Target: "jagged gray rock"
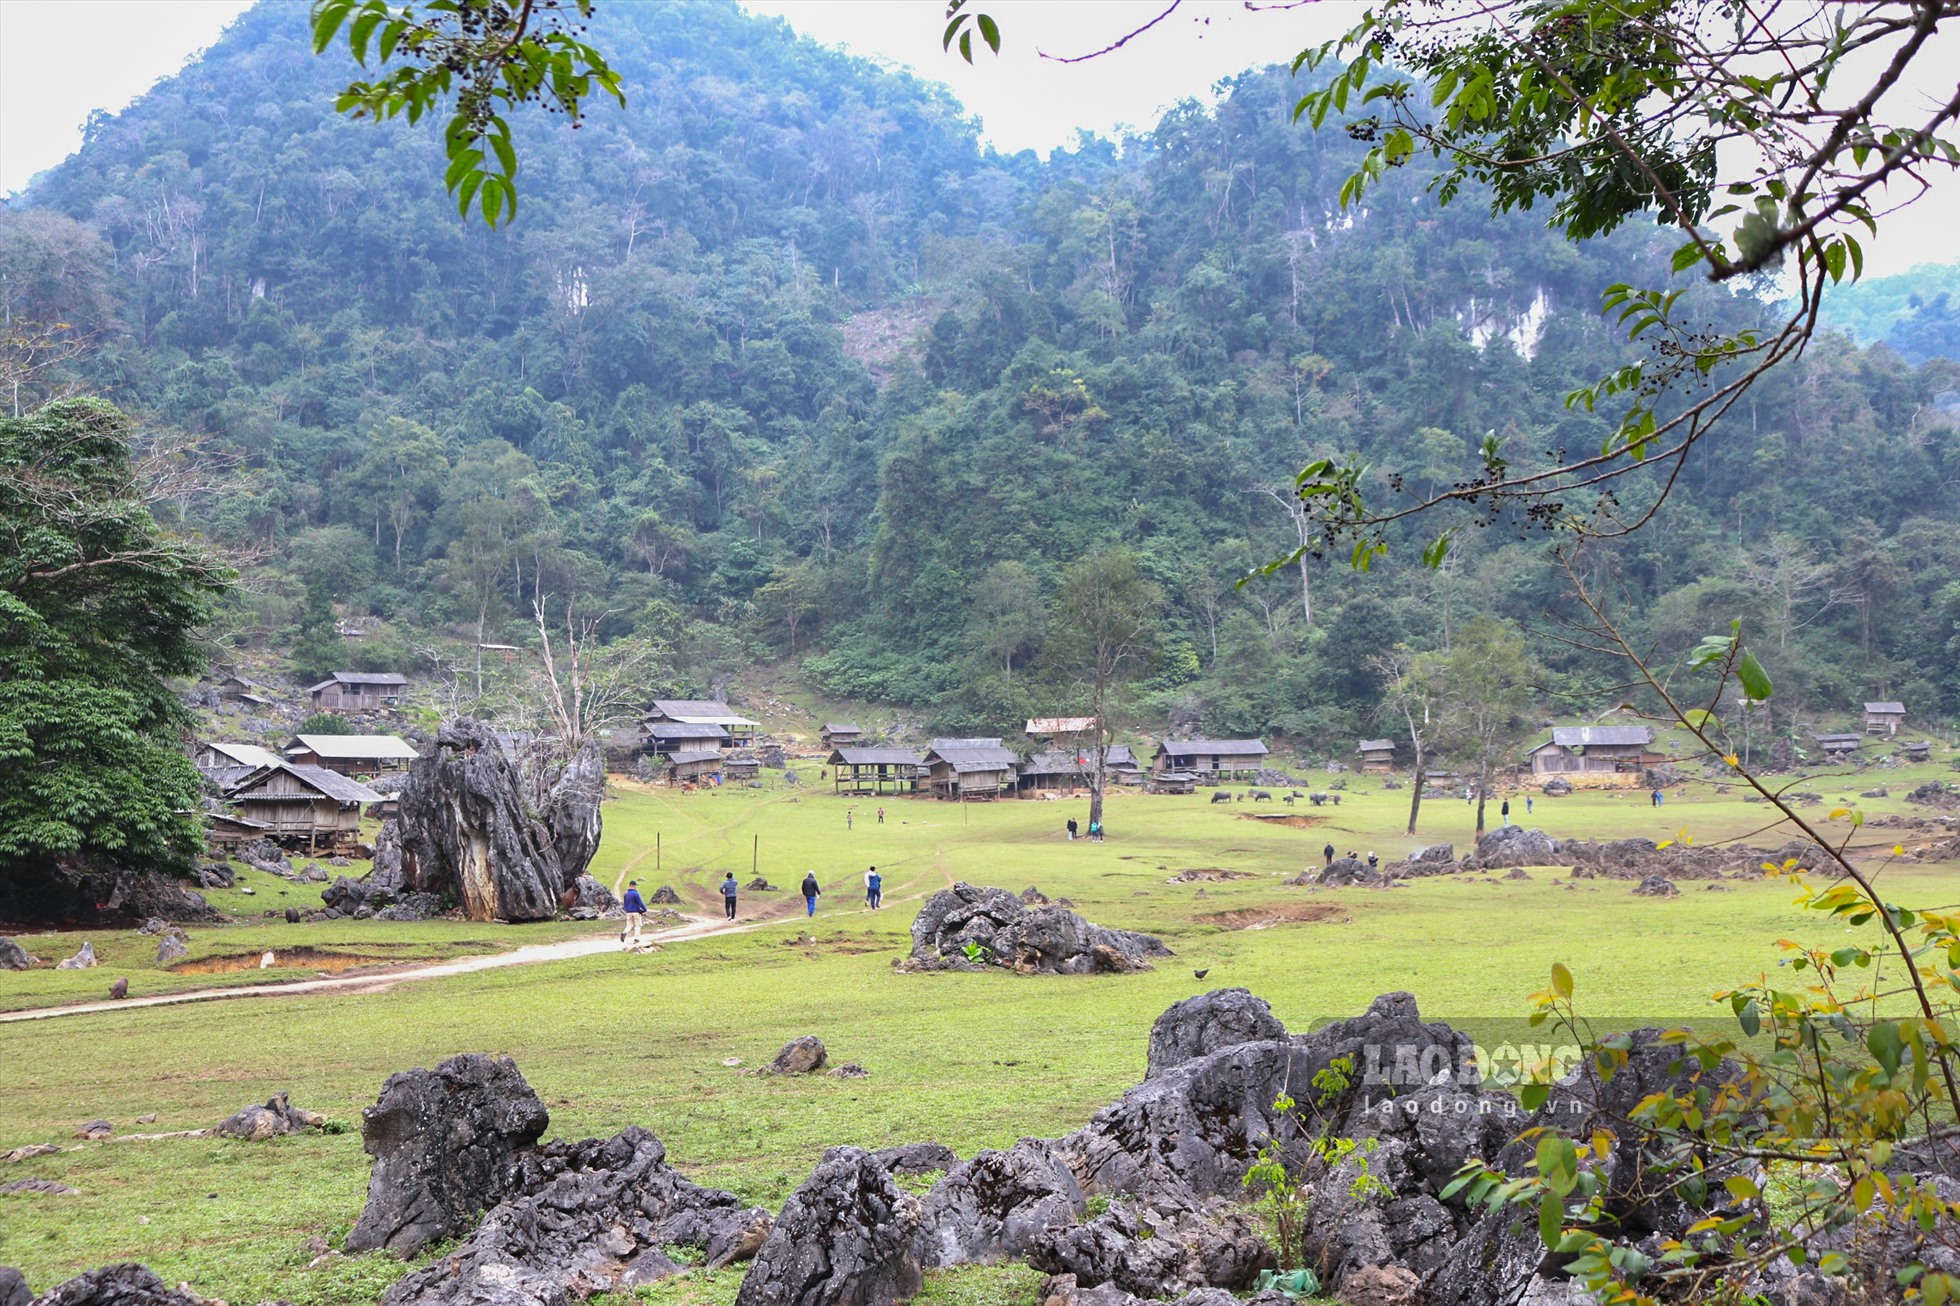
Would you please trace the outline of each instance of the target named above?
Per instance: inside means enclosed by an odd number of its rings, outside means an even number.
[[[31,1306],[33,1294],[28,1288],[24,1277],[17,1268],[6,1266],[0,1266],[0,1306]]]
[[[55,968],[67,970],[90,968],[98,964],[92,943],[85,940],[75,954],[58,962]]]
[[[1120,1202],[1092,1220],[1034,1234],[1026,1260],[1034,1268],[1051,1274],[1070,1273],[1084,1286],[1111,1284],[1139,1296],[1161,1299],[1201,1287],[1237,1288],[1249,1285],[1260,1270],[1275,1265],[1251,1213],[1219,1202],[1197,1203],[1162,1193],[1155,1201]]]
[[[762,1246],[772,1224],[766,1210],[745,1207],[730,1193],[696,1186],[668,1164],[663,1143],[649,1131],[635,1126],[610,1139],[553,1144],[520,1154],[511,1165],[510,1195],[487,1211],[482,1223],[450,1254],[399,1281],[383,1299],[385,1306],[475,1306],[498,1303],[550,1306],[582,1300],[595,1292],[625,1292],[681,1270],[662,1249],[674,1244],[701,1250],[708,1265],[720,1267],[753,1255]]]
[[[286,1092],[282,1090],[262,1105],[249,1106],[213,1127],[216,1134],[245,1141],[258,1141],[324,1126],[328,1121],[324,1115],[291,1105]]]
[[[1632,889],[1633,895],[1657,897],[1674,897],[1679,895],[1679,888],[1670,880],[1657,875],[1651,875],[1646,877]]]
[[[784,1205],[738,1292],[735,1306],[891,1306],[915,1296],[923,1283],[920,1255],[921,1202],[893,1182],[891,1173],[874,1155],[858,1148],[834,1148]]]
[[[19,971],[27,970],[37,963],[37,959],[32,956],[13,939],[0,937],[0,969]]]
[[[941,1267],[972,1262],[988,1262],[1025,1254],[1037,1234],[1073,1223],[1086,1209],[1086,1196],[1056,1145],[1046,1140],[1023,1138],[1010,1149],[981,1151],[972,1160],[954,1165],[926,1197],[923,1215],[923,1253],[926,1266]]]
[[[362,1130],[365,1150],[375,1158],[366,1206],[345,1243],[347,1252],[385,1249],[407,1257],[431,1241],[458,1235],[473,1216],[502,1200],[514,1188],[516,1152],[536,1143],[549,1123],[548,1112],[510,1059],[468,1053],[442,1062],[433,1071],[419,1068],[389,1076],[376,1105],[363,1111]]]
[[[557,913],[561,893],[583,873],[597,840],[602,779],[594,782],[592,747],[583,752],[556,777],[541,803],[531,794],[530,784],[496,730],[471,718],[458,718],[442,725],[431,748],[412,764],[397,805],[401,877],[408,890],[429,893],[454,892],[470,920],[543,920]],[[375,875],[382,875],[379,839]]]
[[[205,1306],[203,1299],[173,1290],[145,1266],[130,1261],[104,1266],[67,1280],[35,1300],[34,1306]]]
[[[1060,904],[1029,910],[1015,894],[1003,889],[972,886],[963,882],[933,895],[921,910],[912,927],[913,949],[901,969],[916,970],[1006,968],[1022,974],[1081,974],[1121,972],[1152,969],[1149,958],[1173,956],[1171,950],[1153,936],[1096,926]],[[967,956],[967,944],[977,945],[978,960]]]
[[[1475,859],[1478,867],[1485,869],[1555,864],[1559,857],[1559,842],[1542,831],[1518,826],[1507,826],[1488,831],[1477,840]]]
[[[814,1036],[800,1036],[785,1045],[771,1062],[755,1072],[766,1075],[814,1074],[827,1064],[827,1051],[821,1039]]]
[[[169,927],[159,936],[155,963],[161,966],[170,965],[187,957],[189,952],[188,945],[189,936],[183,931],[174,927]]]
[[[1272,1014],[1269,1004],[1242,987],[1216,990],[1175,1003],[1157,1018],[1150,1033],[1145,1079],[1152,1078],[1172,1068],[1236,1043],[1285,1039],[1285,1026]]]

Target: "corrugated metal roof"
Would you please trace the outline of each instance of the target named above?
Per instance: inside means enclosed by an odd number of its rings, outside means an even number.
[[[655,700],[647,714],[648,719],[663,717],[673,721],[695,724],[747,725],[752,726],[758,723],[732,711],[727,703],[708,700]]]
[[[1027,719],[1024,732],[1031,735],[1067,733],[1081,733],[1094,730],[1098,723],[1096,716],[1056,717]]]
[[[1385,739],[1363,739],[1358,742],[1357,752],[1365,752],[1387,750],[1392,751],[1396,746],[1393,740]]]
[[[1651,744],[1655,738],[1652,728],[1645,726],[1576,726],[1554,728],[1552,742],[1563,747],[1582,747],[1596,745],[1625,746]]]
[[[1047,750],[1033,756],[1021,770],[1022,775],[1088,775],[1092,769],[1086,750]],[[1115,745],[1110,748],[1105,759],[1105,769],[1125,765],[1135,765],[1134,757],[1129,746]]]
[[[929,766],[939,763],[946,763],[959,773],[986,771],[1013,770],[1015,763],[1015,754],[996,743],[992,747],[984,746],[983,740],[983,746],[971,747],[954,746],[942,747],[935,745],[926,755],[923,764]]]
[[[929,748],[934,751],[948,749],[1003,748],[1003,743],[999,737],[966,737],[950,738],[935,738],[930,741]]]
[[[398,737],[390,735],[342,735],[300,734],[285,748],[288,753],[304,750],[323,758],[342,760],[412,760],[418,756],[416,749]]]
[[[848,733],[853,734],[861,734],[862,730],[858,725],[847,723],[826,723],[821,729],[832,734]]]
[[[722,756],[720,752],[712,750],[680,750],[668,755],[668,760],[674,764],[688,764],[720,760]]]
[[[1904,705],[1899,702],[1866,702],[1863,709],[1868,713],[1879,713],[1904,714],[1905,710]]]
[[[832,765],[884,765],[917,766],[923,761],[923,754],[913,749],[882,747],[841,747],[833,750],[829,760]]]
[[[320,689],[337,683],[343,685],[405,686],[407,682],[405,675],[395,673],[335,672],[325,681],[311,688],[308,692],[315,692]]]
[[[281,764],[283,760],[280,756],[256,744],[206,741],[201,745],[239,764],[252,767],[261,767]]]

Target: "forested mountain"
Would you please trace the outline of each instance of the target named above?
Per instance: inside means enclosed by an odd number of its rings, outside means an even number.
[[[1364,576],[1332,558],[1235,587],[1237,577],[1299,542],[1283,489],[1307,458],[1354,451],[1414,488],[1462,480],[1488,432],[1517,464],[1602,440],[1609,422],[1564,402],[1628,349],[1595,312],[1604,285],[1667,266],[1636,234],[1575,249],[1528,213],[1495,220],[1473,202],[1438,208],[1414,166],[1350,214],[1335,199],[1362,145],[1291,123],[1298,86],[1280,69],[1245,74],[1214,112],[1187,105],[1146,137],[1040,160],[989,153],[945,93],[717,4],[602,4],[593,32],[627,78],[628,108],[596,108],[576,133],[541,116],[525,122],[524,205],[514,226],[493,232],[459,220],[442,189],[434,132],[346,122],[330,106],[349,68],[308,54],[303,8],[263,3],[196,64],[112,118],[0,220],[8,294],[23,313],[51,303],[92,333],[81,376],[146,419],[206,475],[172,490],[183,519],[249,560],[223,639],[293,655],[306,671],[340,658],[399,664],[412,642],[517,638],[536,598],[604,615],[605,637],[649,639],[670,653],[663,688],[712,688],[759,662],[788,663],[826,693],[924,708],[936,723],[973,731],[1065,705],[1071,690],[1043,655],[1060,573],[1083,554],[1123,546],[1165,596],[1145,705],[1154,716],[1224,734],[1277,730],[1334,750],[1369,723],[1379,688],[1370,660],[1396,643],[1435,648],[1478,614],[1532,624],[1562,590],[1541,540],[1502,523],[1468,535],[1440,573],[1420,567],[1413,535]],[[1960,717],[1960,365],[1830,340],[1761,385],[1694,460],[1657,523],[1596,556],[1638,631],[1669,656],[1739,615],[1782,656],[1779,705],[1829,713],[1879,695]],[[1546,641],[1546,700],[1589,707],[1615,673]],[[388,634],[343,651],[319,630],[327,605],[384,618]],[[1754,301],[1696,290],[1709,317],[1733,323],[1762,312]]]

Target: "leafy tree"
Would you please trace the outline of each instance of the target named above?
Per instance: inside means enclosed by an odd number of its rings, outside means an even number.
[[[102,857],[126,866],[183,867],[201,846],[197,774],[178,742],[190,719],[164,678],[196,673],[205,663],[195,636],[231,577],[217,561],[162,533],[145,505],[129,461],[130,422],[100,400],[63,400],[24,418],[0,419],[0,761],[9,779],[0,789],[0,872],[12,879],[55,858]]]
[[[998,666],[1004,675],[1011,678],[1017,658],[1025,657],[1039,647],[1048,618],[1036,578],[1024,563],[1013,558],[995,564],[974,585],[970,600],[970,616],[966,627],[967,637],[988,667]]]
[[[300,724],[296,733],[307,734],[338,735],[349,735],[358,733],[345,718],[336,713],[314,713],[305,718]]]
[[[304,680],[317,681],[345,668],[345,639],[338,633],[329,581],[316,575],[306,582],[306,600],[292,654],[293,670]]]
[[[1450,649],[1440,657],[1437,667],[1445,700],[1450,748],[1474,774],[1477,793],[1476,831],[1480,836],[1485,828],[1485,805],[1496,773],[1528,731],[1534,696],[1535,665],[1519,629],[1497,617],[1482,616],[1460,628]]]
[[[1058,590],[1054,621],[1045,652],[1056,672],[1073,682],[1085,710],[1096,720],[1096,740],[1090,751],[1090,821],[1100,823],[1106,786],[1106,758],[1114,736],[1113,716],[1128,708],[1126,690],[1148,670],[1155,651],[1163,601],[1161,590],[1141,573],[1133,556],[1112,549],[1086,558],[1065,572]]]
[[[1432,754],[1446,732],[1448,687],[1447,655],[1437,652],[1416,654],[1403,643],[1378,657],[1374,666],[1383,686],[1381,714],[1399,723],[1411,747],[1410,807],[1406,833],[1415,835]]]

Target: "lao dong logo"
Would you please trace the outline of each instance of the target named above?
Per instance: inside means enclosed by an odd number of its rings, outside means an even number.
[[[1578,1044],[1503,1040],[1494,1044],[1472,1041],[1466,1050],[1439,1043],[1369,1043],[1362,1048],[1360,1082],[1370,1088],[1387,1088],[1403,1094],[1422,1087],[1445,1085],[1510,1089],[1533,1083],[1571,1087],[1583,1073],[1583,1053]]]

